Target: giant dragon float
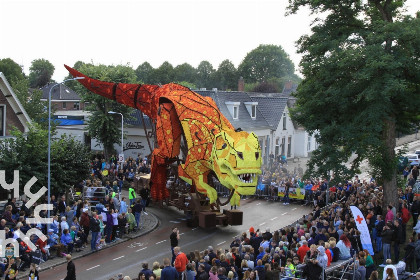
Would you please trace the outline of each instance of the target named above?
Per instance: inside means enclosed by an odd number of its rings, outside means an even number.
[[[240,195],[254,195],[259,175],[261,172],[261,149],[256,134],[235,129],[220,111],[213,99],[209,97],[204,97],[184,86],[173,83],[162,85],[133,84],[106,82],[93,79],[66,65],[66,69],[75,77],[84,77],[78,80],[85,88],[94,93],[139,110],[151,119],[154,127],[155,144],[151,157],[152,162],[150,179],[151,195],[154,201],[166,201],[166,203],[186,212],[192,226],[198,225],[205,228],[221,225],[242,225],[243,213],[239,210],[221,210],[220,206],[230,203],[233,209],[240,203]],[[221,202],[214,186],[216,181],[231,191],[225,203]],[[172,179],[168,185],[168,178]]]

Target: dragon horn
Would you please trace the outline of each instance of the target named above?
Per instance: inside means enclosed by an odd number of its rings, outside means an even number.
[[[96,80],[87,76],[71,67],[64,65],[73,77],[85,77],[82,79],[78,80],[85,88],[94,93],[128,106],[141,110],[145,114],[152,118],[152,100],[155,90],[159,88],[159,86],[155,85],[128,84],[124,83],[114,83]]]

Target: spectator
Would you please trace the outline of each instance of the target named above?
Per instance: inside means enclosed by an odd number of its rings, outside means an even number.
[[[66,257],[67,263],[67,274],[64,280],[76,280],[76,271],[74,263],[72,261],[72,257],[69,253]]]
[[[175,269],[176,269],[179,274],[180,278],[182,278],[181,275],[185,272],[186,268],[186,263],[187,265],[188,260],[185,254],[186,253],[181,252],[181,251],[180,247],[175,247],[174,249],[174,253],[176,256],[176,258],[174,264]]]
[[[394,232],[390,227],[391,225],[390,221],[386,226],[384,226],[382,234],[381,233],[383,240],[383,253],[384,261],[383,266],[385,266],[385,262],[387,259],[391,259],[391,244]]]
[[[155,277],[161,277],[161,273],[162,269],[161,270],[159,262],[155,261],[153,264],[152,271],[153,274],[157,276]]]
[[[392,260],[390,259],[386,259],[386,266],[384,268],[383,272],[383,276],[382,280],[388,279],[389,280],[395,280],[398,274],[397,271],[396,267],[393,265],[392,264]],[[389,268],[390,269],[392,273],[389,272]],[[395,277],[393,278],[387,278],[389,277]]]
[[[340,251],[340,255],[339,259],[344,260],[351,258],[350,252],[351,244],[349,240],[346,235],[342,235],[341,234],[340,239],[336,246]]]
[[[317,249],[318,253],[317,260],[319,265],[324,269],[327,267],[328,262],[328,258],[326,254],[325,253],[325,248],[323,246],[319,246]]]
[[[170,261],[168,258],[165,258],[164,261],[164,267],[161,272],[161,280],[174,280],[179,279],[178,273],[176,269],[175,268],[171,266]]]
[[[149,278],[153,273],[148,267],[148,263],[143,263],[142,266],[141,274],[142,272],[146,280],[149,280]]]
[[[319,265],[316,257],[312,257],[307,263],[303,270],[302,275],[302,277],[306,278],[308,280],[319,280],[321,276],[322,272],[322,267]]]
[[[297,255],[299,256],[299,260],[302,264],[304,260],[304,258],[306,254],[310,249],[307,244],[308,244],[306,240],[302,242],[302,246],[298,248]]]

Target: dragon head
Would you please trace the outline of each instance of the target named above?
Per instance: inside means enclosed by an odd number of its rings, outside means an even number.
[[[230,189],[235,189],[238,194],[245,195],[251,195],[255,193],[259,173],[261,175],[261,166],[262,162],[261,157],[261,150],[257,136],[253,133],[250,134],[244,131],[239,132],[233,131],[223,131],[215,136],[214,144],[212,150],[212,158],[213,170],[221,184]]]

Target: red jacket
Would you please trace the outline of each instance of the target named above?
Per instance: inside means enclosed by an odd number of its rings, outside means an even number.
[[[38,245],[38,247],[42,252],[42,253],[46,254],[46,253],[45,249],[44,249],[47,244],[47,239],[44,243],[41,239],[42,238],[38,238],[38,239],[35,245]]]
[[[306,254],[310,249],[307,245],[304,245],[300,246],[297,252],[297,254],[299,257],[300,264],[301,263],[303,263],[304,258]]]
[[[402,208],[402,220],[403,224],[407,224],[411,217],[411,215],[407,208],[403,207],[405,208]]]
[[[186,253],[181,252],[176,256],[175,263],[175,267],[178,272],[182,272],[186,270],[186,266],[188,262],[188,260],[185,254]]]
[[[330,249],[326,249],[325,252],[328,258],[327,267],[330,266],[330,265],[332,261],[332,255]]]
[[[89,227],[90,223],[89,215],[85,212],[83,212],[81,216],[80,223],[79,221],[80,226],[87,227]]]

